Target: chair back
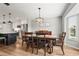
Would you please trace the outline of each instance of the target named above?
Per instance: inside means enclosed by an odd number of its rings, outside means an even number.
[[[31,35],[32,37],[33,32],[25,32],[25,34],[26,36]]]
[[[63,36],[65,40],[66,32],[63,32]]]
[[[52,35],[52,32],[50,31],[36,31],[36,35],[38,40],[38,41],[43,42],[42,44],[46,43],[47,41],[47,39],[45,39],[46,35]],[[44,37],[42,38],[38,38],[39,37]]]
[[[27,38],[29,36],[33,37],[32,36],[33,32],[22,32],[22,38]]]
[[[43,36],[48,35],[52,35],[52,32],[50,31],[36,31],[36,35],[45,35]]]
[[[44,31],[40,30],[42,31],[36,31],[35,34],[36,32],[37,44],[37,49],[40,48],[45,48],[46,45],[47,47],[48,42],[46,38],[45,39],[46,35],[51,35],[53,33],[50,31],[46,31],[42,30]],[[42,39],[42,37],[43,37],[43,38]]]
[[[66,33],[67,32],[61,32],[63,33],[59,36],[64,40],[65,39]]]
[[[62,47],[64,45],[64,41],[66,34],[66,32],[62,32],[60,36],[59,35],[60,42],[62,43]]]
[[[32,35],[34,33],[32,32],[22,32],[22,35]]]

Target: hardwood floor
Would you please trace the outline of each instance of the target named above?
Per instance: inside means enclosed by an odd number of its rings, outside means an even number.
[[[22,47],[21,39],[18,39],[16,43],[17,44],[15,44],[8,46],[0,46],[0,56],[38,56],[43,56],[43,52],[44,53],[42,49],[40,49],[38,55],[36,55],[36,54],[35,50],[33,54],[31,52],[31,47],[27,52],[26,50],[26,46],[25,45]],[[64,47],[65,53],[65,55],[68,56],[78,56],[79,54],[79,50],[76,50],[66,46]],[[54,50],[52,54],[48,54],[47,52],[47,56],[62,56],[62,52],[60,48],[61,47],[54,47]]]

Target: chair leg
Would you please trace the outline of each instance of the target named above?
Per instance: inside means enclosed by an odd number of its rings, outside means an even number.
[[[34,50],[34,41],[32,37],[32,46],[31,44],[32,48],[32,54]]]
[[[38,47],[39,49],[38,38],[37,41],[37,50],[36,54],[38,54]]]
[[[37,53],[35,54],[38,54],[38,44],[37,47]]]
[[[44,48],[44,56],[46,56],[46,45]]]
[[[49,49],[47,46],[47,53]]]
[[[22,47],[23,45],[23,40],[22,42]]]
[[[53,47],[50,43],[49,45],[49,49],[50,49],[49,53],[50,55],[53,51]]]
[[[32,47],[32,54],[34,50]]]
[[[62,45],[61,48],[62,51],[64,56],[64,50]]]
[[[34,50],[34,44],[32,44],[32,54]]]
[[[27,50],[29,47],[29,43],[27,43]]]
[[[53,40],[51,46],[52,44],[52,51],[53,53],[53,48],[54,44],[53,46]]]
[[[52,53],[53,51],[53,44],[52,46]]]

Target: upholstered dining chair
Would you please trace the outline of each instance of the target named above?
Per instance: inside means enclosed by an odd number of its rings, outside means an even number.
[[[27,44],[29,39],[28,36],[32,36],[33,33],[31,32],[22,32],[22,47],[25,41]]]
[[[61,49],[63,53],[63,56],[65,54],[64,51],[64,41],[66,34],[66,32],[62,32],[59,36],[60,37],[56,39],[54,43],[56,43],[53,45],[61,47]]]
[[[34,48],[37,48],[37,41],[38,43],[37,37],[34,37],[33,34],[35,33],[31,32],[25,32],[26,37],[25,35],[25,41],[27,45],[27,49],[28,49],[30,45],[32,49],[32,54],[34,52]]]
[[[46,55],[47,49],[49,44],[46,39],[45,36],[47,35],[51,35],[51,32],[49,31],[38,31],[36,32],[37,40],[38,40],[37,43],[37,53],[38,55],[38,50],[39,48],[43,48],[44,50],[44,57]],[[45,38],[38,38],[40,37],[44,36],[43,37]]]

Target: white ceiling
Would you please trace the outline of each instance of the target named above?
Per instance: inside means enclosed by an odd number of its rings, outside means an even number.
[[[66,17],[73,16],[79,14],[79,3],[75,4],[74,6],[67,15]]]
[[[41,17],[47,18],[56,17],[62,16],[62,15],[65,11],[66,8],[68,4],[66,3],[49,3],[51,4],[45,3],[11,3],[10,6],[7,6],[3,4],[0,4],[0,16],[2,16],[4,14],[9,14],[7,13],[11,12],[14,18],[15,16],[22,17],[27,17],[31,19],[33,19],[37,17],[38,17],[38,9],[40,6],[41,10]]]

